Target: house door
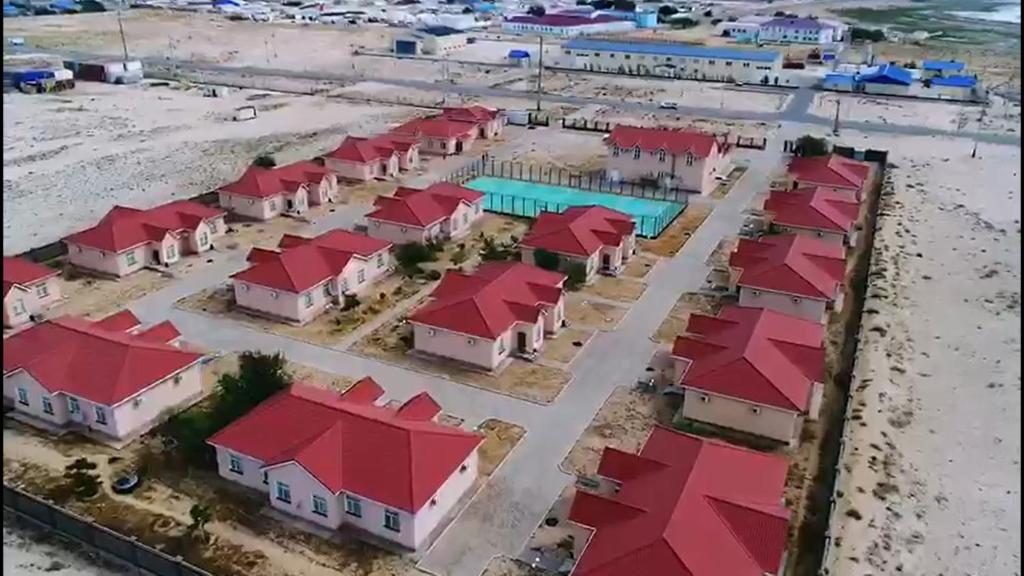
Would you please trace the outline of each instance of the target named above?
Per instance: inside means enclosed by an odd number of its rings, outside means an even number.
[[[455,149],[455,154],[459,154],[463,152],[463,142],[460,140],[456,140]]]
[[[152,260],[153,264],[159,264],[160,262],[160,250],[155,248],[152,252]]]
[[[520,352],[525,352],[527,345],[527,337],[526,333],[522,332],[517,332],[517,347]]]
[[[294,208],[294,200],[290,199],[286,199],[286,211],[292,211]]]
[[[602,256],[602,267],[606,269],[610,269],[610,256],[609,254],[605,254],[603,255]]]

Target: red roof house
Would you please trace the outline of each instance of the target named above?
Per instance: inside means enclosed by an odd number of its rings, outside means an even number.
[[[417,350],[437,356],[447,357],[491,369],[496,368],[513,349],[522,353],[533,353],[542,346],[545,333],[553,335],[561,326],[564,315],[563,289],[564,275],[521,263],[507,262],[492,262],[481,265],[473,274],[449,271],[445,273],[428,303],[409,316],[409,320],[414,326],[414,345]]]
[[[740,290],[740,304],[744,306],[765,307],[817,321],[823,321],[828,305],[833,305],[838,310],[842,305],[842,288],[845,276],[844,246],[809,237],[793,234],[764,236],[757,240],[741,239],[729,260],[729,266],[740,271],[736,283]]]
[[[387,273],[391,268],[390,242],[343,230],[334,230],[313,238],[286,235],[281,239],[278,251],[255,248],[249,254],[250,267],[232,275],[236,303],[241,307],[273,317],[299,323],[307,322],[325,310],[328,306],[342,303],[345,294],[362,292],[376,280]]]
[[[421,151],[429,153],[445,155],[458,154],[468,151],[471,147],[479,132],[478,121],[465,121],[450,119],[443,114],[437,116],[412,119],[391,130],[388,135],[399,135],[419,139]]]
[[[476,476],[476,450],[482,441],[481,435],[435,422],[441,407],[426,393],[415,396],[396,409],[377,405],[385,391],[371,378],[364,378],[343,393],[298,383],[267,400],[207,440],[217,449],[222,476],[270,491],[271,505],[333,528],[350,523],[361,529],[364,521],[373,532],[411,548],[418,548],[444,515],[471,485]],[[371,505],[375,511],[382,508],[397,516],[387,531],[380,530],[384,511],[369,514]],[[316,496],[322,500],[318,505],[309,504]],[[417,522],[428,507],[430,513]]]
[[[597,474],[620,485],[618,493],[608,497],[578,490],[570,511],[570,520],[595,530],[575,568],[572,576],[618,576],[627,574],[667,576],[761,576],[779,573],[786,549],[789,513],[782,504],[788,462],[783,458],[656,427],[638,456],[606,447]]]
[[[177,261],[182,254],[201,253],[212,247],[212,240],[225,232],[224,210],[185,200],[180,200],[145,210],[116,206],[102,218],[96,226],[65,238],[72,264],[101,273],[122,276],[142,268],[146,264],[166,265]]]
[[[613,178],[627,181],[658,180],[672,187],[697,191],[703,194],[710,194],[716,186],[715,175],[726,174],[732,147],[713,135],[690,130],[667,128],[656,128],[616,125],[605,140],[609,153],[607,170]]]
[[[828,156],[814,157],[793,157],[788,165],[788,171],[793,181],[793,187],[824,186],[834,188],[854,191],[858,194],[858,198],[869,178],[871,171],[869,164],[833,154]]]
[[[36,263],[23,257],[3,257],[3,268],[4,328],[10,328],[20,326],[29,322],[32,316],[37,314],[60,299],[61,295],[59,280],[60,270]]]
[[[799,436],[805,414],[816,420],[823,388],[825,353],[823,343],[824,327],[817,322],[783,314],[769,309],[728,306],[717,316],[690,315],[686,333],[676,338],[672,352],[680,385],[687,394],[683,415],[689,418],[790,442]],[[720,403],[744,404],[743,408],[728,411],[721,408]],[[762,417],[761,408],[773,410],[772,418]],[[759,409],[757,416],[752,414],[754,407]]]
[[[503,119],[500,111],[482,106],[478,105],[471,105],[466,107],[456,108],[443,108],[441,116],[447,119],[462,122],[469,122],[474,124],[478,127],[479,133],[479,137],[487,139],[493,138],[500,134],[503,126]]]
[[[94,322],[75,317],[66,316],[43,322],[5,339],[3,355],[5,394],[12,394],[15,408],[33,417],[43,419],[54,425],[83,424],[110,437],[121,439],[139,434],[158,422],[167,409],[193,400],[202,395],[199,367],[202,354],[181,350],[173,344],[181,335],[167,322],[136,333],[138,321],[129,313]]]
[[[587,264],[588,277],[599,268],[615,273],[635,251],[635,223],[630,215],[600,206],[578,206],[569,208],[561,213],[543,212],[539,214],[529,232],[519,244],[523,249],[523,262],[533,263],[534,252],[540,248]]]
[[[859,217],[860,205],[855,196],[848,192],[825,187],[798,188],[791,191],[773,191],[765,202],[763,208],[772,215],[772,223],[783,232],[802,233],[837,243],[853,245],[856,241],[855,227]]]
[[[395,176],[401,170],[412,170],[419,165],[419,141],[416,137],[396,134],[387,134],[371,137],[347,136],[339,147],[324,156],[325,163],[341,177],[353,180],[364,181]]]
[[[461,236],[469,232],[472,224],[483,215],[482,203],[484,195],[474,190],[446,182],[439,182],[422,189],[399,187],[391,197],[379,196],[375,201],[376,209],[366,216],[369,236],[387,240],[396,244],[412,242],[424,243],[434,240]]]
[[[239,179],[220,188],[219,193],[220,205],[240,215],[260,220],[265,220],[281,214],[300,214],[308,209],[310,205],[318,205],[338,200],[338,188],[337,177],[334,171],[314,161],[301,161],[291,164],[272,168],[250,165]]]

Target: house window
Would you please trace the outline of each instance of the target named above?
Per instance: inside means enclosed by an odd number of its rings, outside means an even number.
[[[304,294],[304,305],[307,309],[308,308],[313,306],[313,302],[314,300],[312,292],[308,292]]]
[[[201,247],[207,245],[209,241],[208,233],[204,232],[200,235],[199,240],[199,244]]]
[[[268,472],[263,470],[262,475],[262,482],[263,484],[267,484],[269,483]]]
[[[503,338],[498,340],[498,350],[499,354],[503,354],[506,352],[506,348],[505,343]]]
[[[800,298],[796,297],[792,297],[791,300],[792,302],[796,304],[800,303]]]
[[[212,220],[208,222],[208,224],[211,233],[217,233],[218,228],[217,227],[217,222],[216,220]]]
[[[68,397],[67,401],[68,403],[68,411],[72,414],[76,414],[80,412],[80,407],[79,402],[76,398],[72,397]]]
[[[757,406],[752,406],[751,408],[751,412],[756,415],[761,413],[761,408]]]
[[[46,282],[36,285],[36,293],[39,298],[45,298],[49,295],[48,286]],[[820,237],[820,232],[819,235]]]
[[[53,406],[50,398],[45,396],[42,399],[42,404],[44,413],[52,415],[54,414]]]
[[[133,399],[132,404],[132,408],[137,409],[143,402],[143,401],[142,397],[137,397]]]
[[[612,151],[613,157],[618,157],[620,153],[620,149],[617,145],[613,147]]]
[[[666,159],[666,153],[663,149],[658,152],[658,160],[660,163],[664,163]]]
[[[635,160],[640,158],[641,152],[639,146],[638,146],[634,148],[633,157]]]
[[[103,407],[95,406],[95,412],[96,422],[101,425],[107,425],[107,418],[106,413]]]
[[[23,300],[19,299],[15,301],[14,310],[14,315],[19,316],[26,314],[26,309]]]
[[[249,289],[248,285],[243,283],[239,283],[238,286],[243,292],[248,290]]]
[[[468,467],[466,464],[462,464],[459,469],[459,473],[464,473],[468,471]]]
[[[270,200],[269,205],[269,207],[271,211],[275,211],[277,209],[277,205],[276,200]]]
[[[428,336],[432,336],[431,337],[436,335],[436,331],[432,328],[427,330]]]
[[[243,466],[240,457],[232,453],[229,457],[229,470],[233,473],[241,475],[243,474]]]
[[[19,387],[17,390],[18,403],[27,406],[29,405],[29,402],[27,390],[24,388]]]
[[[312,495],[312,509],[313,513],[327,518],[328,512],[327,502],[326,499],[321,496],[317,495]]]
[[[345,510],[346,514],[359,518],[362,518],[362,511],[361,500],[355,497],[346,494],[345,499]]]
[[[706,395],[702,395],[700,398],[701,402],[703,403],[707,403],[710,401],[710,397]]]
[[[400,532],[401,530],[400,518],[398,513],[390,510],[385,510],[384,515],[384,528],[396,532]]]
[[[475,346],[476,341],[475,338],[467,338],[467,344],[470,346]]]
[[[383,253],[379,253],[376,258],[377,267],[379,268],[384,266],[385,262],[384,255]],[[479,210],[479,205],[478,208]]]
[[[279,295],[278,292],[272,290],[270,294],[272,299],[277,299]]]
[[[329,282],[323,285],[323,295],[328,298],[331,296],[331,291],[330,284]]]
[[[166,258],[167,260],[171,260],[175,258],[177,253],[176,251],[176,247],[172,245],[167,247],[165,254],[166,254]]]
[[[401,233],[406,233],[408,230],[408,228],[403,226],[399,228]]]
[[[753,296],[758,296],[762,293],[758,290],[752,290],[751,292]]]
[[[136,265],[137,261],[136,256],[134,252],[128,252],[125,257],[127,265],[132,266]]]
[[[693,154],[688,152],[685,157],[685,162],[687,166],[692,166],[694,162],[694,158]]]
[[[340,287],[340,292],[344,294],[344,293],[348,291],[348,285],[347,278],[342,278],[339,285]]]
[[[282,502],[291,504],[291,497],[290,486],[283,482],[278,481],[276,484],[276,499]]]
[[[357,273],[357,284],[361,284],[365,282],[365,271],[364,269],[360,269]]]
[[[379,227],[381,226],[381,222],[376,220],[374,220],[373,223],[374,227],[380,228]]]

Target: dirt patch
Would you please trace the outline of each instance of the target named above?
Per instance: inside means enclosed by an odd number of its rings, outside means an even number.
[[[644,279],[658,262],[659,258],[652,254],[639,252],[632,257],[626,265],[623,275],[627,277],[639,279]]]
[[[636,301],[643,294],[647,287],[646,283],[627,278],[599,276],[594,282],[583,289],[583,292],[601,298],[631,303]]]
[[[522,439],[527,431],[521,426],[495,419],[487,419],[479,426],[478,431],[485,435],[485,439],[478,450],[479,460],[478,473],[481,478],[489,478]]]
[[[403,319],[397,319],[379,327],[352,345],[351,351],[450,379],[465,384],[544,404],[552,402],[572,378],[571,374],[561,369],[527,362],[514,357],[498,374],[487,373],[438,357],[427,357],[410,354],[411,328]]]
[[[628,311],[627,308],[603,302],[598,302],[587,299],[586,293],[568,293],[566,297],[566,319],[576,327],[588,327],[603,330],[611,330],[616,327]]]
[[[706,263],[711,267],[717,269],[728,269],[730,256],[737,246],[740,239],[736,236],[731,236],[721,239],[716,247],[708,257]]]
[[[426,283],[393,275],[378,282],[360,297],[358,306],[346,311],[336,307],[326,311],[304,325],[296,325],[257,316],[235,305],[233,289],[228,285],[202,291],[177,301],[177,306],[184,309],[203,312],[245,323],[265,331],[287,337],[327,346],[337,345],[344,336],[418,294]]]
[[[527,233],[532,220],[490,213],[485,213],[477,222],[473,224],[471,232],[465,236],[447,243],[439,255],[437,261],[423,264],[422,267],[427,270],[433,269],[443,272],[448,269],[457,267],[467,271],[476,267],[480,262],[479,254],[483,247],[485,238],[489,238],[496,243],[515,243]]]
[[[144,269],[120,279],[103,278],[68,269],[64,273],[60,281],[63,300],[58,304],[47,311],[48,318],[67,314],[79,316],[94,320],[102,318],[120,310],[128,303],[161,289],[172,281],[171,277],[152,270]]]
[[[724,198],[731,190],[735,184],[746,172],[748,168],[745,166],[735,166],[728,175],[726,181],[718,182],[711,194],[711,198],[719,199]]]
[[[227,231],[223,237],[216,240],[215,244],[218,248],[231,251],[241,250],[247,253],[250,247],[257,246],[269,248],[276,247],[281,238],[285,234],[302,235],[307,226],[306,222],[295,218],[282,216],[265,221],[256,222],[238,221],[229,223]]]
[[[371,181],[347,186],[342,194],[343,196],[347,195],[348,203],[354,204],[361,203],[372,204],[378,196],[390,196],[398,185],[394,182],[382,181]]]
[[[533,568],[521,560],[511,558],[504,556],[499,556],[491,559],[481,576],[548,576],[548,572],[538,568]]]
[[[654,334],[653,339],[657,342],[671,344],[677,336],[685,331],[691,313],[695,313],[711,315],[717,315],[723,304],[720,298],[711,295],[696,293],[685,293],[680,297]]]
[[[638,452],[657,423],[667,424],[671,422],[675,407],[672,398],[664,395],[643,393],[628,387],[618,387],[612,393],[561,464],[561,468],[568,473],[590,476],[595,474],[603,450],[608,446],[632,453]]]
[[[541,358],[544,360],[567,364],[571,362],[594,335],[594,331],[585,329],[575,328],[569,328],[562,331],[557,338],[547,340],[542,351]]]
[[[692,235],[696,231],[711,212],[712,206],[706,203],[688,205],[681,215],[655,239],[639,239],[639,248],[658,256],[667,257],[674,256],[685,244]]]

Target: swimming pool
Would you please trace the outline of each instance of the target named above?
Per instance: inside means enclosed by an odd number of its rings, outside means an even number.
[[[682,203],[640,198],[630,196],[592,192],[575,188],[485,176],[480,176],[471,181],[465,186],[485,194],[484,207],[488,211],[519,216],[534,217],[541,211],[560,212],[572,206],[599,205],[632,215],[637,225],[637,234],[646,237],[656,237],[687,207]]]

